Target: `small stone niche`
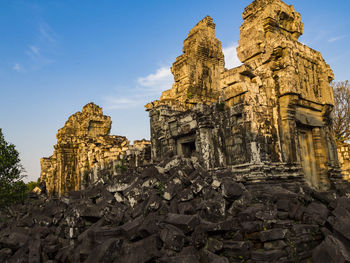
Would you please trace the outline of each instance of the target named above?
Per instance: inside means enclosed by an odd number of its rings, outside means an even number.
[[[177,150],[177,154],[184,157],[188,158],[192,156],[196,151],[195,134],[191,134],[191,135],[184,136],[179,138],[176,140]]]

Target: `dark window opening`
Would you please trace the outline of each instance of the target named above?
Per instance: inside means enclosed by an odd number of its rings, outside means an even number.
[[[195,144],[196,139],[195,134],[188,134],[190,135],[180,137],[176,139],[176,154],[180,156],[182,156],[186,158],[189,158],[196,153],[196,142]]]
[[[237,115],[236,113],[236,123],[239,124],[242,122],[243,118],[243,117],[242,113],[238,113]]]
[[[182,143],[181,145],[182,149],[182,153],[184,157],[189,158],[191,157],[192,153],[196,152],[196,148],[195,143],[194,141],[189,141],[191,142]]]

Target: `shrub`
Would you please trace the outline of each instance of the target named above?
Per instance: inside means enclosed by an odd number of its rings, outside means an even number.
[[[0,207],[4,207],[12,204],[13,203],[22,201],[26,197],[27,188],[26,184],[22,180],[25,176],[23,167],[20,163],[19,154],[14,145],[6,142],[1,129],[0,130]]]

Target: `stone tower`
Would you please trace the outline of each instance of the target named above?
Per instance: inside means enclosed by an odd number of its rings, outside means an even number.
[[[333,74],[329,66],[325,62],[320,53],[298,42],[298,38],[303,32],[303,25],[300,14],[295,11],[293,6],[289,6],[279,0],[256,0],[246,8],[243,14],[244,21],[241,27],[241,36],[237,50],[238,56],[245,66],[251,68],[253,73],[261,79],[262,86],[259,88],[267,99],[265,105],[268,111],[272,108],[277,114],[271,113],[268,119],[272,119],[279,136],[279,149],[282,161],[288,163],[300,163],[308,183],[314,187],[326,188],[329,183],[327,172],[337,166],[336,147],[331,135],[330,124],[330,113],[334,104],[332,89],[329,84],[333,79]]]
[[[80,190],[85,181],[95,181],[93,170],[108,164],[111,160],[118,159],[119,155],[128,149],[129,142],[125,137],[109,135],[112,123],[110,117],[103,115],[102,109],[93,103],[89,103],[83,107],[82,111],[71,115],[66,123],[57,133],[57,143],[54,147],[54,154],[50,157],[41,159],[41,180],[45,180],[47,189],[50,194],[54,193],[60,195],[67,193],[71,191]]]
[[[171,71],[174,76],[174,83],[172,89],[163,92],[160,100],[170,103],[184,102],[182,105],[189,107],[194,104],[201,103],[212,103],[218,100],[221,88],[220,83],[220,77],[224,69],[224,56],[222,50],[221,42],[215,36],[215,25],[211,17],[207,16],[198,23],[189,33],[183,44],[183,54],[176,59],[171,68]]]

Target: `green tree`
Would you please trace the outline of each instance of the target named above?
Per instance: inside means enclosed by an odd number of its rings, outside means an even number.
[[[20,163],[19,154],[14,145],[6,142],[1,129],[0,130],[0,207],[4,207],[9,205],[15,202],[21,201],[25,198],[27,188],[25,184],[22,180],[25,176],[23,167]]]
[[[38,182],[31,181],[26,184],[27,190],[27,192],[31,192],[34,188],[38,186]]]
[[[332,85],[334,97],[334,101],[333,122],[333,128],[336,140],[340,142],[350,142],[350,85],[348,81],[343,81],[341,82],[333,82]]]

